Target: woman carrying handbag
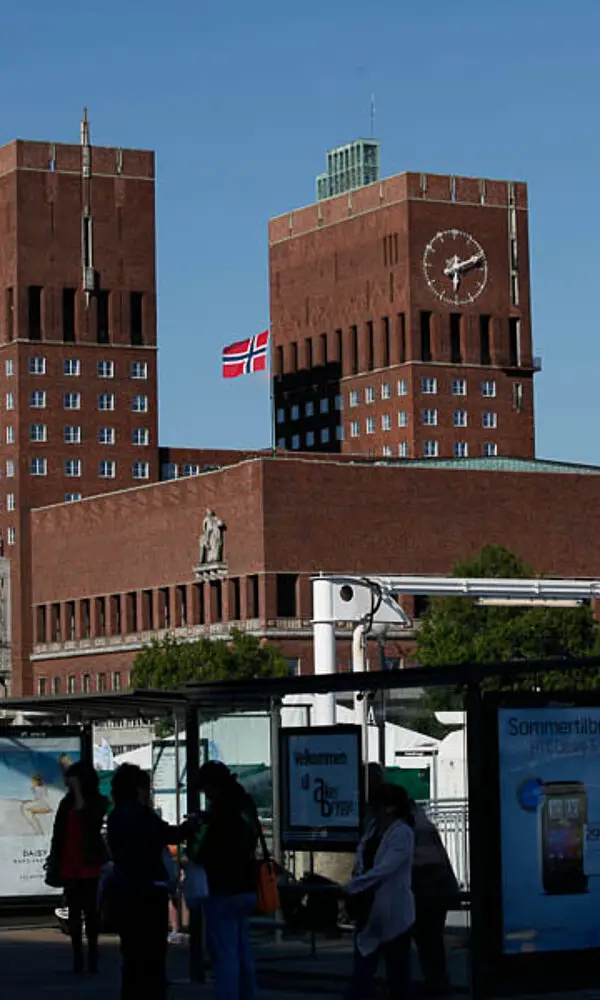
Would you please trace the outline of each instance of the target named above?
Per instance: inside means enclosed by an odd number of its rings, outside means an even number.
[[[411,885],[414,844],[414,822],[410,799],[402,787],[383,784],[372,798],[373,819],[358,849],[353,877],[345,889],[348,896],[347,908],[357,923],[353,974],[347,1000],[367,1000],[371,995],[380,960],[385,959],[389,993],[391,1000],[406,1000],[410,991],[410,967],[411,931],[415,917],[415,908]]]

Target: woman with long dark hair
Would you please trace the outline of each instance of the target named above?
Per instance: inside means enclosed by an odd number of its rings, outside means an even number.
[[[411,930],[415,917],[415,905],[411,887],[414,844],[414,818],[410,799],[403,787],[384,784],[377,789],[372,799],[373,819],[358,849],[353,877],[345,890],[349,898],[349,910],[354,912],[357,923],[353,976],[347,1000],[367,1000],[371,993],[380,960],[385,959],[390,997],[406,1000],[410,987]]]
[[[121,1000],[164,1000],[167,993],[166,965],[168,926],[169,878],[165,862],[165,852],[168,846],[181,843],[194,828],[189,822],[174,828],[160,818],[151,806],[151,784],[149,775],[134,765],[122,764],[112,778],[112,795],[115,807],[108,820],[108,841],[114,868],[109,890],[120,936],[122,960],[122,985]]]
[[[93,973],[97,971],[99,926],[98,911],[98,885],[102,867],[108,859],[108,854],[102,835],[102,827],[108,806],[107,800],[100,794],[98,776],[92,765],[84,762],[77,762],[69,767],[65,776],[68,792],[59,805],[55,819],[50,855],[64,885],[68,917],[68,924],[73,950],[73,968],[76,973],[84,972],[83,935],[83,919],[88,943],[88,970]]]

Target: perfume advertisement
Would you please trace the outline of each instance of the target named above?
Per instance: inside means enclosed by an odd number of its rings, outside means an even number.
[[[503,928],[503,952],[508,955],[600,948],[600,707],[500,708],[498,722],[499,739]]]

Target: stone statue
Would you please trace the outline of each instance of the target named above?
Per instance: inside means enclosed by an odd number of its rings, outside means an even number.
[[[200,538],[200,564],[206,564],[219,563],[222,561],[223,549],[223,538],[224,524],[212,510],[208,507],[203,521],[202,530],[202,534]]]

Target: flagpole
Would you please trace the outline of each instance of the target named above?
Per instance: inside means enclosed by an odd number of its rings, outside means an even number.
[[[273,370],[272,355],[273,347],[272,349],[271,331],[269,331],[269,342],[268,365],[269,389],[270,412],[271,420],[271,450],[274,455],[276,448],[276,419],[275,404],[274,387]]]

